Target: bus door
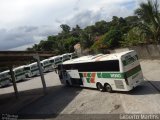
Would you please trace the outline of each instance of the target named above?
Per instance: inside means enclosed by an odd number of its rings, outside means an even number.
[[[69,74],[72,85],[79,85],[77,86],[83,85],[82,77],[81,79],[78,71],[79,70],[67,70],[68,75]]]

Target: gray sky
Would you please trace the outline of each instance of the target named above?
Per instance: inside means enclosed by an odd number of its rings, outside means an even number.
[[[127,17],[125,16],[133,15],[133,11],[138,7],[139,1],[142,2],[142,0],[0,0],[0,50],[23,50],[28,47],[30,47],[34,44],[39,42],[40,40],[45,39],[49,35],[57,34],[61,30],[59,26],[61,24],[67,24],[72,27],[77,24],[81,26],[82,28],[88,25],[94,24],[96,21],[103,20],[107,21],[111,20],[112,16]]]

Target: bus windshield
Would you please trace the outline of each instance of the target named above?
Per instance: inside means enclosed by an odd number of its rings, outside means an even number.
[[[128,55],[123,58],[125,58],[122,62],[124,67],[125,66],[126,66],[138,60],[138,56],[137,55],[131,56],[132,55]]]

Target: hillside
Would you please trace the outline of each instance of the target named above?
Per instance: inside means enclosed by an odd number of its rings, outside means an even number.
[[[80,43],[82,48],[84,49],[88,49],[94,52],[103,52],[107,49],[111,49],[119,47],[124,47],[133,46],[141,44],[147,44],[154,43],[158,44],[160,41],[160,16],[158,4],[157,0],[153,1],[149,0],[148,1],[147,3],[141,3],[139,7],[139,8],[134,11],[134,15],[123,18],[121,17],[113,16],[111,21],[107,21],[103,20],[96,22],[94,25],[88,26],[83,29],[78,25],[72,28],[69,25],[65,24],[59,25],[62,29],[62,31],[56,35],[48,36],[49,37],[45,40],[41,40],[39,44],[35,44],[32,48],[28,48],[27,50],[38,51],[53,51],[58,54],[60,54],[68,52],[73,52],[74,50],[74,45],[78,43]]]

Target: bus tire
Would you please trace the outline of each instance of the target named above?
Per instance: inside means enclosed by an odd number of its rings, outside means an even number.
[[[26,76],[30,78],[31,78],[31,75]]]
[[[98,90],[102,92],[104,91],[104,89],[101,83],[97,83],[97,85],[96,85]]]
[[[112,88],[107,82],[104,86],[105,91],[106,91],[110,93],[112,92]]]

